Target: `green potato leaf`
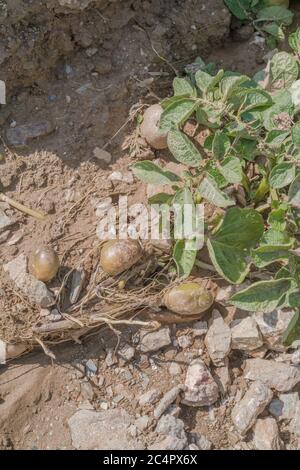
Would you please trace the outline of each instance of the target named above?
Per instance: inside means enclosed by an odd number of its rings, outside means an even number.
[[[185,122],[193,113],[196,110],[197,104],[194,99],[183,98],[174,101],[168,106],[164,110],[161,116],[160,123],[160,130],[163,132],[167,132],[174,127],[178,126]]]
[[[199,165],[199,164],[202,159],[201,155],[195,146],[192,142],[187,136],[177,129],[171,129],[168,134],[167,139],[168,148],[174,156],[176,160],[189,166],[195,167]]]
[[[280,280],[260,281],[253,284],[249,287],[233,295],[230,300],[233,305],[244,310],[254,312],[261,312],[268,313],[273,311],[284,302],[287,292],[291,286],[291,279],[278,279]]]
[[[139,162],[132,165],[131,168],[136,177],[142,181],[146,183],[157,185],[162,185],[171,184],[181,181],[181,178],[175,174],[169,171],[167,171],[150,161],[144,160],[146,161]]]
[[[197,254],[197,250],[193,250],[189,249],[189,241],[183,240],[178,240],[174,247],[173,254],[173,258],[176,264],[179,277],[185,277],[189,276],[194,266]]]
[[[235,201],[225,193],[219,189],[216,182],[210,177],[206,176],[200,184],[198,188],[198,192],[200,195],[202,197],[212,204],[218,207],[222,207],[223,208],[231,206],[235,204]]]
[[[270,174],[269,179],[270,186],[276,189],[280,189],[286,187],[284,186],[288,186],[294,179],[295,177],[295,165],[292,163],[287,162],[283,162],[275,166],[272,170]]]

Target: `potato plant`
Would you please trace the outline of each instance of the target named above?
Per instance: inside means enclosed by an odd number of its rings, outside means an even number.
[[[289,9],[289,0],[224,0],[225,4],[233,15],[241,21],[250,21],[256,30],[264,34],[267,34],[267,40],[271,48],[272,47],[276,47],[276,42],[284,39],[285,35],[284,28],[292,24],[293,18],[293,14]]]
[[[202,65],[201,69],[185,78],[174,78],[174,94],[159,103],[163,109],[160,120],[160,131],[167,136],[168,148],[176,160],[186,165],[188,169],[179,176],[162,168],[151,161],[136,162],[132,167],[134,173],[142,181],[156,185],[170,185],[174,194],[161,193],[150,199],[150,203],[202,203],[214,207],[215,216],[205,221],[205,241],[214,269],[231,284],[241,284],[251,271],[252,277],[269,279],[255,281],[250,286],[232,296],[231,302],[239,308],[250,311],[270,312],[277,308],[289,307],[295,310],[295,316],[285,335],[285,344],[291,344],[296,338],[300,338],[300,178],[300,81],[299,77],[300,33],[299,29],[288,38],[293,52],[280,52],[275,54],[265,69],[252,78],[239,73],[221,70],[214,72],[211,66]],[[201,253],[190,249],[186,240],[177,240],[174,244],[173,258],[180,276],[188,277]],[[188,120],[197,130],[205,130],[207,135],[202,145],[183,131]]]

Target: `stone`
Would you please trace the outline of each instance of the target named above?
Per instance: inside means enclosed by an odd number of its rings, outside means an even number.
[[[300,365],[300,349],[298,349],[292,354],[291,361],[294,366],[295,365]]]
[[[213,310],[211,323],[207,333],[205,337],[205,343],[210,357],[213,362],[217,366],[223,366],[225,358],[227,357],[230,351],[231,343],[231,331],[228,325],[224,321],[222,316],[217,310]]]
[[[91,376],[96,374],[98,370],[98,368],[96,364],[95,364],[93,360],[89,359],[86,363],[85,366],[85,371],[88,376]]]
[[[3,265],[3,268],[15,285],[29,300],[43,308],[49,307],[55,303],[55,300],[53,295],[48,289],[46,285],[27,272],[27,260],[26,255],[22,254],[8,263]]]
[[[13,246],[20,242],[22,240],[24,233],[22,230],[20,230],[12,236],[6,244],[8,246]]]
[[[172,436],[167,436],[167,437],[158,442],[156,442],[148,447],[148,450],[184,450],[186,446],[186,441]]]
[[[73,271],[72,276],[70,294],[70,302],[71,304],[75,304],[78,300],[82,290],[86,278],[86,274],[83,268],[80,268]]]
[[[297,405],[299,401],[299,396],[298,392],[291,392],[293,393],[279,394],[278,398],[273,399],[270,404],[269,408],[269,412],[280,421],[285,420],[290,421],[294,417]]]
[[[232,348],[235,349],[249,351],[255,350],[259,348],[263,345],[263,340],[257,324],[255,320],[252,316],[248,316],[242,320],[232,326],[231,330],[232,338]]]
[[[222,367],[217,367],[214,372],[216,377],[216,381],[219,385],[220,389],[220,391],[223,395],[226,394],[231,384],[230,372],[228,366],[229,365],[226,365]]]
[[[47,136],[55,130],[55,127],[53,123],[49,121],[44,121],[32,124],[17,126],[13,128],[9,128],[6,132],[7,141],[10,145],[14,147],[19,148],[25,147],[30,140],[41,137]]]
[[[93,400],[94,396],[94,391],[92,385],[88,382],[82,382],[80,386],[81,394],[82,399],[85,401],[89,401]]]
[[[180,375],[182,371],[180,365],[178,363],[174,362],[172,362],[169,367],[169,374],[173,376]]]
[[[98,148],[100,147],[95,147],[93,151],[93,155],[96,159],[104,162],[107,164],[109,164],[110,163],[112,159],[112,155],[110,153],[103,149]]]
[[[154,410],[154,415],[155,419],[159,419],[168,408],[178,397],[182,392],[184,388],[182,385],[179,385],[174,387],[165,394],[164,395]]]
[[[158,434],[163,434],[161,435],[176,437],[176,438],[186,440],[186,444],[187,443],[187,439],[186,434],[184,428],[184,422],[180,419],[174,417],[174,416],[170,415],[166,415],[162,416],[158,422],[157,426],[155,430]]]
[[[282,339],[283,335],[294,315],[294,311],[289,309],[282,310],[278,309],[272,312],[268,313],[256,312],[253,316],[258,325],[263,337],[270,349],[281,352],[286,349],[282,343]]]
[[[91,0],[58,0],[59,5],[62,6],[67,7],[71,9],[78,10],[83,10],[93,1]]]
[[[119,171],[115,171],[109,175],[108,179],[111,181],[120,181],[124,182],[128,184],[132,184],[134,182],[134,178],[132,172],[128,171],[123,172],[123,173]]]
[[[155,352],[171,344],[170,329],[166,327],[153,332],[145,331],[141,331],[140,336],[141,336],[140,349],[143,353]]]
[[[135,421],[135,425],[140,432],[142,432],[146,430],[150,423],[150,418],[147,416],[142,416]]]
[[[112,367],[114,365],[118,363],[118,359],[117,359],[115,354],[114,349],[110,348],[109,350],[108,348],[107,354],[105,360],[105,364],[106,362],[107,367]]]
[[[9,227],[15,223],[15,220],[10,217],[8,217],[5,213],[5,212],[0,209],[0,233],[5,230]]]
[[[151,405],[157,402],[160,398],[162,394],[161,391],[155,389],[151,389],[153,390],[150,390],[139,397],[139,405],[142,406]]]
[[[194,359],[189,366],[187,371],[185,383],[185,390],[184,399],[181,401],[185,404],[189,406],[210,406],[218,400],[219,395],[219,391],[218,386],[214,380],[210,372],[204,362],[200,359]]]
[[[112,63],[110,59],[103,57],[95,57],[93,61],[95,71],[101,75],[105,75],[111,72],[112,68]]]
[[[135,348],[129,344],[125,343],[127,344],[125,344],[119,348],[117,352],[118,356],[126,362],[128,362],[132,360],[134,358],[135,354]]]
[[[194,337],[194,338],[203,336],[207,333],[208,329],[208,325],[206,321],[198,321],[192,324],[192,333]]]
[[[295,411],[294,416],[290,424],[290,428],[289,426],[290,431],[298,437],[300,437],[300,401],[298,401]]]
[[[192,346],[193,342],[193,338],[189,335],[182,335],[177,338],[177,341],[180,348],[185,349],[186,349]]]
[[[73,447],[77,450],[134,450],[141,449],[141,444],[135,438],[128,435],[127,428],[132,424],[130,415],[124,410],[119,408],[110,410],[97,412],[89,410],[82,410],[78,411],[67,421],[70,429]]]
[[[235,427],[241,436],[246,435],[247,431],[253,426],[255,422],[257,417],[262,413],[271,400],[273,395],[272,391],[265,385],[260,382],[253,382],[250,386],[246,393],[240,401],[236,403],[232,411],[231,417]]]
[[[253,438],[254,445],[257,450],[280,450],[282,447],[282,442],[280,438],[279,433],[278,427],[275,419],[271,417],[267,417],[262,419],[258,419],[256,423],[253,430],[254,433]]]
[[[271,360],[256,358],[246,360],[246,364],[244,372],[244,378],[253,381],[260,381],[270,388],[274,389],[280,392],[287,392],[293,389],[300,381],[300,370],[293,366]]]
[[[5,243],[3,242],[7,241],[8,237],[9,237],[11,232],[10,230],[6,230],[1,233],[1,228],[0,230],[0,243]]]
[[[210,440],[205,436],[202,434],[200,434],[195,432],[190,434],[190,437],[192,441],[197,447],[200,450],[209,450],[212,448],[212,444]]]

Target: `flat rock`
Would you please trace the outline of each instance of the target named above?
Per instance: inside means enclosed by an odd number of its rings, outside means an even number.
[[[300,437],[300,401],[298,401],[295,411],[294,417],[293,418],[290,424],[290,431],[298,437]]]
[[[231,331],[228,325],[224,322],[223,318],[220,313],[215,309],[212,314],[212,318],[210,326],[208,331],[205,337],[205,343],[210,357],[215,365],[220,366],[224,365],[224,360],[230,352],[231,342]]]
[[[186,446],[186,441],[172,436],[168,436],[163,439],[157,442],[156,442],[148,447],[148,450],[184,450]]]
[[[162,434],[162,435],[175,437],[184,440],[187,445],[187,437],[184,428],[184,423],[182,420],[175,417],[171,415],[167,414],[167,415],[162,416],[158,422],[157,426],[155,430],[158,434]]]
[[[246,366],[244,372],[244,378],[249,380],[260,381],[270,388],[274,389],[280,392],[287,392],[293,389],[300,381],[300,368],[271,360],[256,358],[246,360]]]
[[[240,350],[251,351],[260,348],[263,344],[263,340],[257,324],[254,318],[249,316],[235,324],[231,329],[232,339],[232,348]]]
[[[26,146],[29,140],[36,138],[41,137],[48,135],[54,131],[55,127],[53,123],[49,121],[44,121],[32,124],[17,126],[13,128],[9,128],[6,133],[7,140],[10,145],[18,148]]]
[[[114,409],[110,410],[97,412],[89,410],[79,410],[67,421],[70,429],[73,447],[78,450],[130,450],[141,449],[141,445],[137,442],[135,438],[131,436],[126,432],[131,423],[131,417],[124,409]]]
[[[70,300],[71,304],[75,304],[78,300],[84,284],[86,278],[86,274],[83,268],[81,268],[73,271],[72,276],[70,294]]]
[[[0,233],[5,230],[9,227],[15,223],[15,220],[10,217],[8,217],[5,213],[5,212],[0,209]]]
[[[142,406],[150,405],[156,403],[160,398],[162,394],[161,391],[154,389],[152,389],[150,390],[139,397],[139,405]]]
[[[282,442],[280,438],[277,423],[275,419],[271,417],[267,417],[262,419],[258,419],[254,427],[253,431],[254,431],[253,440],[256,450],[280,450],[282,447]]]
[[[247,391],[243,397],[240,401],[236,403],[232,411],[231,417],[235,427],[241,436],[246,435],[247,431],[253,426],[255,422],[257,417],[262,413],[271,400],[273,395],[272,391],[265,385],[260,382],[254,382]]]
[[[279,394],[278,398],[273,399],[270,404],[269,408],[269,412],[275,417],[280,420],[285,420],[289,421],[295,416],[297,404],[299,403],[299,396],[298,392],[291,392],[293,393]]]
[[[170,329],[168,328],[163,328],[153,332],[143,331],[139,334],[141,335],[140,350],[144,353],[154,352],[159,350],[171,344]]]
[[[289,309],[282,310],[278,309],[272,312],[268,313],[264,313],[260,312],[254,313],[253,317],[257,323],[261,332],[263,337],[270,349],[277,351],[284,351],[286,348],[283,346],[282,341],[283,334],[287,328],[290,322],[294,315],[294,311]]]
[[[179,375],[180,375],[182,371],[180,365],[178,363],[174,362],[173,361],[170,365],[168,370],[170,375],[174,376]]]
[[[204,362],[200,359],[194,359],[188,368],[185,383],[185,390],[184,399],[181,401],[185,404],[189,406],[210,406],[218,400],[219,394],[219,389],[210,372]]]
[[[44,283],[38,280],[33,276],[27,272],[27,260],[26,255],[22,254],[3,266],[4,271],[8,274],[10,278],[14,283],[17,288],[32,302],[37,304],[43,308],[45,308],[54,304],[54,297],[47,287]]]
[[[220,390],[223,395],[226,394],[231,384],[231,380],[230,373],[228,365],[226,365],[221,367],[217,367],[214,372],[216,377],[216,382],[219,384]]]
[[[192,333],[194,337],[194,338],[199,337],[206,335],[206,334],[208,330],[208,325],[206,321],[198,321],[192,324]]]

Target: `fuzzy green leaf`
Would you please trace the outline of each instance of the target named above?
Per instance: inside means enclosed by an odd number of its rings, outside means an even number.
[[[283,342],[286,346],[290,346],[293,342],[300,339],[300,315],[299,311],[297,312],[296,312],[289,325],[283,337]]]
[[[292,163],[287,162],[283,162],[275,166],[272,170],[270,174],[269,179],[270,186],[276,189],[280,189],[288,185],[292,182],[295,177],[295,165]]]
[[[230,300],[233,305],[244,310],[254,312],[261,312],[268,313],[274,310],[283,303],[287,292],[291,285],[291,279],[279,279],[281,280],[262,281],[258,282],[243,290],[233,295]]]
[[[219,189],[215,181],[210,177],[208,176],[203,179],[198,188],[198,192],[201,196],[212,204],[218,207],[222,207],[223,208],[231,206],[235,204],[235,201]]]
[[[176,100],[169,105],[163,112],[161,116],[160,123],[160,128],[162,132],[167,132],[175,126],[181,125],[183,123],[192,115],[195,110],[197,106],[196,102],[194,100],[186,98],[181,98],[183,99]]]
[[[224,132],[220,131],[216,131],[215,135],[214,136],[212,146],[212,150],[213,156],[217,159],[223,159],[230,149],[231,145],[231,142],[228,136]]]
[[[188,277],[191,272],[195,263],[197,252],[197,250],[192,250],[188,249],[188,241],[182,240],[178,240],[175,245],[173,252],[173,258],[176,264],[179,276]]]
[[[132,165],[131,168],[136,177],[142,181],[150,184],[159,185],[174,184],[172,183],[181,181],[180,177],[173,173],[169,171],[163,170],[162,168],[150,161],[144,160],[146,161],[139,162]]]
[[[195,146],[189,138],[183,133],[176,129],[171,129],[168,134],[167,141],[169,150],[170,150],[176,160],[189,166],[196,167],[202,159],[201,155]]]
[[[227,156],[222,162],[219,168],[219,169],[221,173],[228,182],[232,184],[236,184],[241,182],[243,178],[243,171],[240,159],[236,157],[231,156]]]

